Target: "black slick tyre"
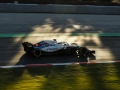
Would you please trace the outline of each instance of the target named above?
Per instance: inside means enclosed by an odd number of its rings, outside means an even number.
[[[86,56],[85,55],[87,54],[88,50],[86,47],[81,47],[79,50],[79,54]]]
[[[41,55],[41,50],[39,49],[33,49],[33,51],[32,52],[34,57],[40,57]]]

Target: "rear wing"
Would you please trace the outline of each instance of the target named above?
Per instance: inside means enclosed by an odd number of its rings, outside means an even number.
[[[23,42],[22,44],[24,48],[24,50],[26,53],[30,53],[33,49],[33,44],[32,44],[28,42]]]

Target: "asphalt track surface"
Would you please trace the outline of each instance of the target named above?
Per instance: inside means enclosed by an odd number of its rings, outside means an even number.
[[[7,37],[4,37],[0,36],[0,66],[7,65],[20,65],[33,64],[54,63],[62,63],[87,61],[92,62],[99,62],[99,61],[103,62],[105,61],[120,60],[120,34],[119,36],[120,30],[120,16],[116,15],[94,15],[74,14],[50,14],[30,13],[0,13],[0,34],[5,36]],[[62,56],[43,56],[39,58],[35,58],[28,55],[24,53],[21,43],[25,41],[35,43],[41,40],[48,39],[54,39],[54,38],[58,40],[59,41],[65,41],[71,43],[73,42],[79,44],[77,45],[85,46],[92,50],[96,51],[95,57],[96,55],[96,60],[91,61],[85,58],[86,57],[79,58],[75,55],[69,56],[70,55]],[[99,34],[100,33],[104,33],[104,35],[103,36],[85,35],[79,35],[76,33],[95,33]],[[37,35],[31,36],[18,37],[22,34],[41,34],[42,36]],[[8,34],[18,34],[18,36],[13,37]],[[117,33],[119,35],[114,36],[113,33]],[[112,33],[109,37],[108,33]],[[51,33],[53,34],[51,35],[47,35]],[[58,34],[61,33],[60,35]]]

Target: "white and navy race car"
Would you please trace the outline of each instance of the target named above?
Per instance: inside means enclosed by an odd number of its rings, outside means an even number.
[[[55,39],[51,40],[44,40],[39,42],[35,44],[34,44],[27,42],[23,42],[22,44],[24,48],[24,51],[27,53],[31,54],[35,57],[39,57],[43,55],[55,55],[70,54],[74,54],[78,55],[78,57],[82,56],[86,56],[88,57],[94,54],[95,52],[94,50],[90,50],[85,47],[83,47],[79,46],[75,43],[68,44],[67,42],[57,42],[57,40]]]

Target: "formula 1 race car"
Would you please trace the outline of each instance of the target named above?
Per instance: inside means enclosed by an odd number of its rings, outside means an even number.
[[[54,40],[44,40],[39,42],[35,44],[34,44],[27,42],[23,42],[22,44],[24,48],[24,50],[25,52],[30,54],[34,56],[35,57],[40,57],[42,55],[54,55],[69,54],[75,54],[79,57],[84,56],[88,56],[86,57],[94,56],[92,55],[96,53],[95,52],[94,50],[90,50],[85,47],[83,47],[79,46],[75,43],[68,44],[67,42],[57,42],[56,39],[52,39]]]

